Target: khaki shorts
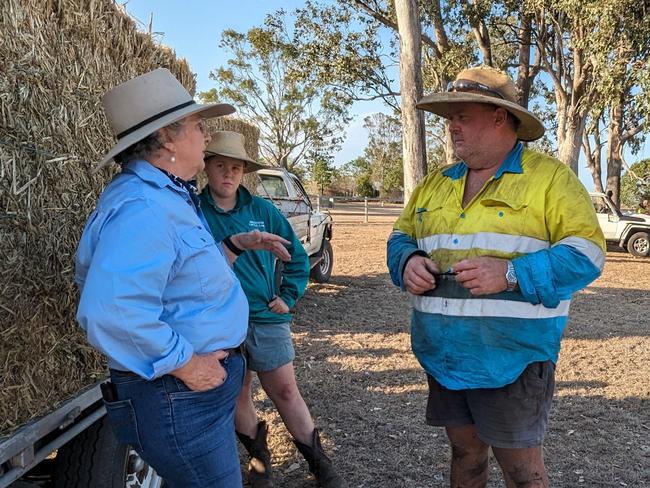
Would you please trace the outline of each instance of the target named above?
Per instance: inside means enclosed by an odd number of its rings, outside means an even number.
[[[295,352],[292,340],[290,327],[291,323],[270,324],[250,323],[245,342],[247,365],[248,369],[257,372],[271,371],[280,367],[293,361],[295,357]]]
[[[499,388],[484,389],[450,390],[441,385],[428,374],[429,392],[426,416],[427,423],[434,426],[455,427],[472,425],[476,427],[478,437],[485,443],[491,446],[503,448],[527,448],[541,445],[548,425],[548,418],[555,386],[555,366],[551,361],[530,363],[514,383]]]

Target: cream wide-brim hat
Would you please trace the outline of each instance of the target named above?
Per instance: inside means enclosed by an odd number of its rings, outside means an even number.
[[[230,114],[236,111],[230,104],[198,104],[184,87],[168,69],[160,68],[129,80],[113,88],[103,96],[101,102],[110,126],[117,142],[98,164],[95,168],[95,172],[105,166],[121,152],[162,128],[193,114],[200,113],[203,118],[212,118]]]
[[[544,126],[540,119],[517,102],[517,94],[515,85],[511,78],[505,73],[496,69],[485,66],[481,66],[462,70],[456,78],[456,82],[460,80],[480,83],[501,94],[503,98],[493,95],[480,93],[476,91],[457,91],[437,93],[425,96],[417,103],[416,107],[423,110],[428,111],[448,119],[452,111],[453,105],[459,103],[483,103],[503,107],[518,119],[520,123],[517,132],[518,139],[525,141],[533,141],[542,137],[545,131]]]
[[[243,134],[232,131],[218,131],[213,134],[204,153],[204,161],[208,161],[211,157],[218,156],[222,156],[239,160],[245,162],[244,173],[250,173],[267,167],[248,157],[245,147],[245,138]]]

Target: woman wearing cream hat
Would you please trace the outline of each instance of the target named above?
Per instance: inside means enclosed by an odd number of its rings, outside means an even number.
[[[123,168],[105,188],[83,231],[76,257],[76,279],[81,292],[77,318],[90,343],[107,356],[112,380],[102,386],[108,418],[119,440],[132,446],[164,479],[168,487],[229,487],[242,486],[233,420],[236,399],[240,390],[246,365],[239,348],[247,333],[248,301],[230,265],[237,257],[231,250],[266,249],[284,260],[289,259],[285,239],[267,233],[255,232],[232,235],[227,246],[216,243],[210,233],[191,180],[203,169],[203,154],[207,140],[203,119],[233,113],[233,107],[225,104],[198,105],[168,69],[158,69],[121,84],[106,93],[101,101],[117,142],[100,163],[99,168],[114,160]]]

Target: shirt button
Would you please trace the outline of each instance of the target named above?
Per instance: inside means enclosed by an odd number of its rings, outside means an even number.
[[[504,212],[502,211],[501,210],[498,214],[499,217],[503,217],[504,216]]]
[[[464,219],[465,218],[465,214],[464,212],[460,214],[460,218]]]
[[[458,242],[459,242],[457,238],[454,238],[452,242],[454,243],[452,244],[458,244]]]

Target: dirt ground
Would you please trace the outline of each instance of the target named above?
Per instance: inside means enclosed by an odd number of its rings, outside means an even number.
[[[385,264],[385,242],[396,216],[396,208],[380,208],[363,224],[363,206],[336,205],[333,211],[335,226],[333,243],[335,266],[330,284],[311,284],[297,307],[293,330],[297,353],[296,368],[298,383],[319,428],[323,429],[323,444],[351,487],[447,487],[450,450],[442,429],[429,427],[423,422],[427,388],[425,376],[410,350],[408,297],[391,284]],[[650,487],[650,259],[636,259],[623,252],[609,251],[603,277],[575,297],[557,371],[556,394],[544,450],[552,487]],[[280,419],[262,390],[258,388],[255,399],[261,416],[270,423],[270,442],[274,460],[276,486],[290,488],[316,486],[304,461],[296,451]],[[504,486],[496,462],[491,459],[490,487]]]

